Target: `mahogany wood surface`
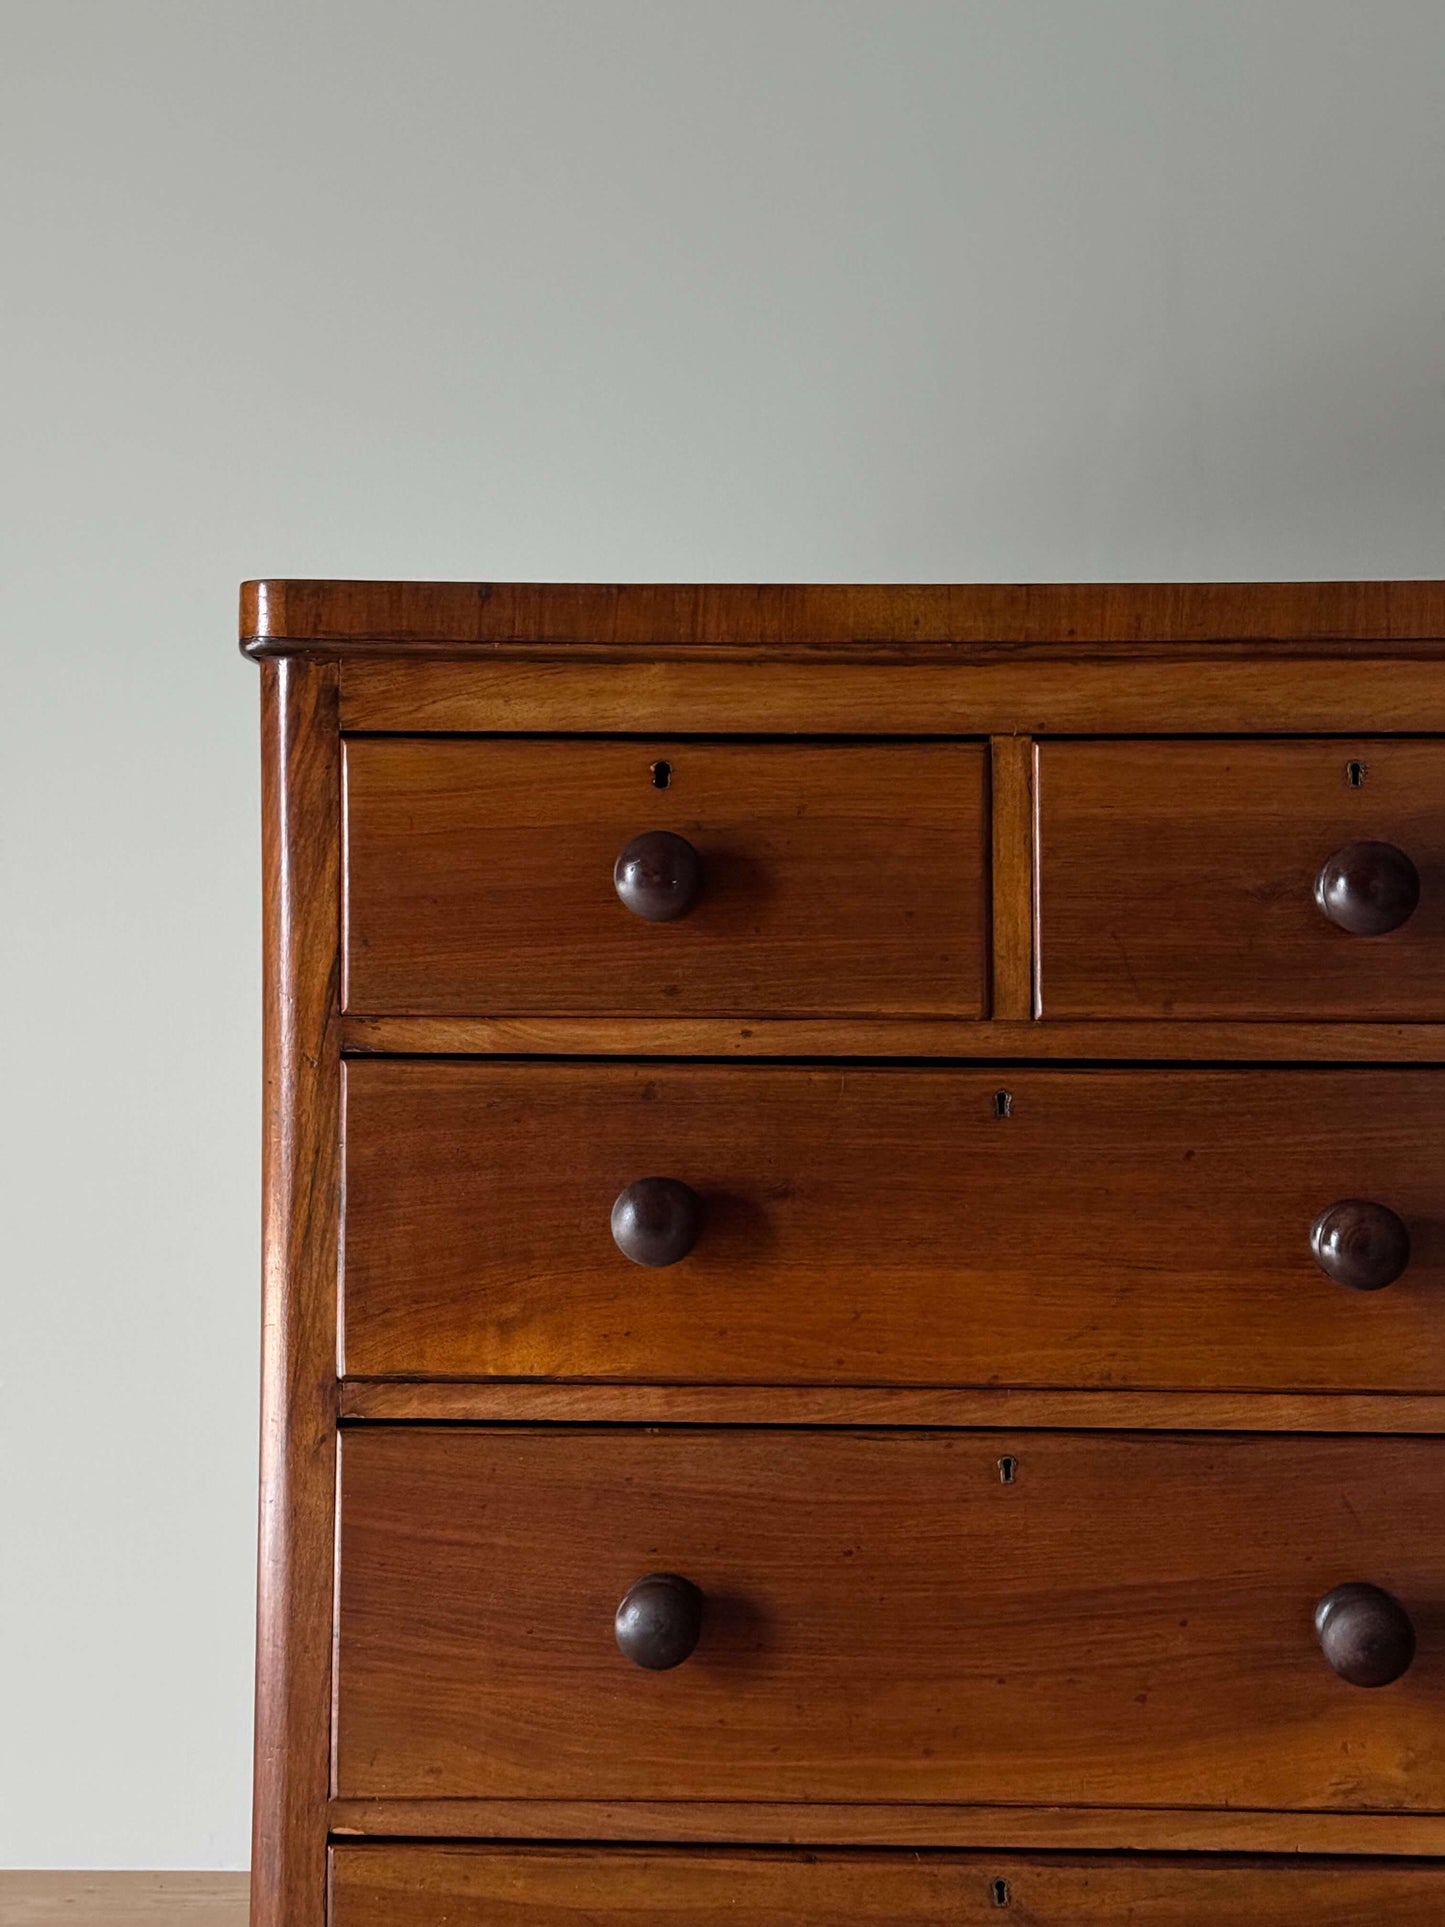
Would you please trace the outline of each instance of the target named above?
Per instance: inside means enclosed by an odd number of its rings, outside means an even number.
[[[350,1379],[339,1390],[343,1420],[656,1423],[962,1427],[1013,1425],[1044,1429],[1101,1429],[1422,1433],[1445,1433],[1445,1397],[1433,1395],[1306,1394],[973,1388],[653,1385],[634,1383],[493,1380],[466,1382]]]
[[[1226,1859],[1202,1866],[1177,1858],[1131,1860],[1072,1856],[831,1854],[800,1856],[765,1852],[368,1845],[333,1849],[333,1927],[574,1927],[580,1918],[603,1927],[720,1927],[743,1920],[751,1927],[838,1927],[855,1920],[887,1927],[944,1927],[944,1923],[1011,1921],[1030,1927],[1122,1927],[1216,1927],[1233,1918],[1281,1927],[1359,1927],[1367,1920],[1399,1927],[1437,1927],[1445,1901],[1445,1869],[1414,1861],[1358,1866],[1314,1859],[1274,1864]]]
[[[256,650],[374,643],[400,654],[430,646],[565,642],[654,650],[665,645],[818,649],[835,645],[1024,642],[1069,644],[1439,640],[1445,637],[1445,581],[1287,583],[942,585],[544,584],[448,583],[263,579],[242,584],[240,625],[243,644]]]
[[[344,1016],[341,1030],[346,1051],[361,1055],[553,1055],[678,1057],[1040,1060],[1427,1063],[1445,1063],[1445,1025],[1424,1023],[1111,1021],[1049,1023],[1018,1021],[954,1022],[948,1020],[610,1019],[535,1016],[450,1018]]]
[[[992,989],[990,1015],[994,1020],[1025,1021],[1033,1017],[1034,991],[1034,775],[1035,745],[1029,737],[995,737],[990,744],[991,880],[992,892]]]
[[[1438,1147],[1445,1128],[1445,1080],[1429,1070],[905,1070],[714,1065],[406,1062],[364,1059],[346,1064],[345,1370],[358,1376],[565,1377],[751,1382],[1440,1392],[1445,1389],[1445,1188]],[[1387,1203],[1412,1228],[1413,1258],[1387,1290],[1360,1294],[1327,1279],[1311,1253],[1311,1228],[1324,1206],[1357,1196]],[[621,1256],[610,1229],[614,1200],[637,1178],[679,1180],[702,1198],[703,1228],[681,1262],[647,1271]]]
[[[383,657],[341,662],[342,723],[347,730],[387,732],[723,732],[966,737],[984,734],[1219,734],[1238,731],[1359,734],[1445,732],[1445,679],[1433,655],[1320,653],[1266,659],[1210,644],[1193,649],[1138,651],[1125,663],[1110,654],[1019,659],[1019,652],[942,660],[912,651],[905,662],[801,662],[769,656],[740,667],[736,660],[656,655],[645,660],[576,650],[521,661],[508,656],[463,662]]]
[[[1445,1639],[1442,1111],[1445,909],[1445,583],[980,586],[399,584],[262,581],[243,589],[242,648],[263,660],[266,885],[266,1267],[254,1927],[324,1927],[330,1835],[339,1927],[667,1919],[1401,1922],[1445,1920]]]
[[[1039,884],[1041,1001],[1044,1018],[1439,1018],[1445,1014],[1445,742],[1352,739],[1346,742],[1046,743],[1039,750]],[[1331,923],[1315,899],[1316,876],[1334,852],[1361,839],[1382,839],[1404,850],[1421,876],[1420,907],[1388,935],[1358,935]]]
[[[1421,1811],[1445,1808],[1445,1444],[1433,1439],[1094,1434],[416,1428],[368,1426],[346,1432],[342,1450],[336,1787],[341,1796],[785,1800],[918,1800]],[[1403,1680],[1372,1692],[1341,1682],[1320,1654],[1311,1617],[1320,1596],[1345,1580],[1384,1586],[1417,1624],[1420,1654]],[[702,1633],[694,1656],[668,1673],[646,1673],[617,1654],[612,1618],[626,1586],[650,1569],[680,1573],[703,1594]]]
[[[500,1839],[537,1841],[779,1843],[802,1846],[969,1847],[1137,1852],[1167,1850],[1204,1855],[1223,1853],[1445,1856],[1445,1814],[1085,1806],[960,1805],[908,1802],[593,1801],[524,1799],[333,1799],[328,1809],[332,1833],[341,1839]]]
[[[254,1824],[251,1904],[254,1927],[321,1927],[325,1909],[324,1805],[329,1783],[336,1410],[337,1270],[340,1177],[339,852],[340,775],[336,667],[283,660],[262,666],[263,881],[264,888],[263,1371]]]
[[[982,1014],[986,880],[984,752],[980,744],[861,746],[701,744],[649,741],[349,741],[346,747],[347,1007],[358,1012],[632,1014],[644,1015],[913,1013]],[[698,901],[683,915],[660,924],[628,913],[614,887],[615,860],[635,836],[668,831],[694,844],[704,872]]]

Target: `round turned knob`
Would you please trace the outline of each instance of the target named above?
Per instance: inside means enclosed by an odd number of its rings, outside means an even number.
[[[613,1240],[623,1255],[639,1265],[656,1268],[675,1265],[693,1249],[702,1227],[703,1207],[699,1195],[683,1182],[665,1177],[646,1177],[627,1186],[616,1198],[610,1215]]]
[[[677,1667],[693,1653],[701,1632],[703,1599],[700,1590],[685,1578],[673,1573],[653,1573],[638,1580],[627,1590],[615,1614],[615,1635],[619,1649],[631,1662],[647,1670],[662,1671]]]
[[[1310,1234],[1311,1249],[1317,1265],[1332,1281],[1357,1291],[1376,1291],[1389,1285],[1401,1276],[1411,1259],[1411,1237],[1405,1222],[1387,1206],[1367,1200],[1345,1199],[1325,1208],[1314,1221]]]
[[[1351,1685],[1373,1687],[1390,1684],[1405,1674],[1415,1657],[1416,1641],[1414,1626],[1404,1607],[1391,1594],[1369,1583],[1345,1583],[1331,1590],[1317,1605],[1314,1616],[1317,1635],[1326,1660],[1337,1675]]]
[[[1327,859],[1316,877],[1315,894],[1319,907],[1330,921],[1351,934],[1377,936],[1393,931],[1408,920],[1418,905],[1421,884],[1414,864],[1405,853],[1387,842],[1361,841],[1344,846]]]
[[[670,832],[652,831],[631,839],[619,854],[614,867],[614,888],[623,905],[637,916],[652,922],[670,921],[685,915],[699,899],[703,883],[703,866],[697,850],[686,839]]]

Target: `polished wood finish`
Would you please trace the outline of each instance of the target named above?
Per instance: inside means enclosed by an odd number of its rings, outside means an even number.
[[[984,754],[981,745],[724,745],[646,741],[351,741],[346,745],[347,1007],[360,1012],[693,1015],[937,1014],[982,1015],[986,876]],[[688,836],[708,881],[688,914],[662,926],[625,913],[613,889],[614,859],[628,839],[657,829]],[[660,760],[671,767],[668,788],[655,788],[650,772]]]
[[[1445,1013],[1445,815],[1445,742],[1354,740],[1185,743],[1048,743],[1039,752],[1041,1006],[1044,1018],[1438,1018]],[[1423,883],[1419,910],[1389,936],[1364,939],[1331,925],[1315,901],[1315,878],[1331,852],[1365,837],[1384,836],[1411,852]]]
[[[1358,1927],[1365,1919],[1401,1927],[1436,1927],[1445,1898],[1445,1870],[1409,1861],[1362,1867],[1327,1860],[1268,1863],[1221,1859],[1204,1866],[1174,1857],[1139,1860],[1019,1855],[791,1855],[775,1852],[702,1852],[399,1845],[337,1847],[333,1852],[334,1927],[541,1927],[573,1927],[580,1916],[601,1927],[724,1927],[741,1919],[751,1927],[839,1927],[852,1922],[882,1923],[882,1927],[943,1927],[943,1923],[997,1923],[1001,1914],[1032,1927],[1118,1927],[1123,1920],[1158,1927],[1215,1927],[1233,1918],[1284,1927]]]
[[[1107,644],[1241,642],[1271,648],[1289,643],[1441,641],[1445,636],[1445,583],[1435,581],[1209,584],[849,585],[622,585],[443,583],[263,579],[241,585],[240,628],[248,652],[377,646],[389,655],[411,656],[431,648],[456,646],[472,654],[506,644],[578,644],[655,653],[666,647],[781,650],[884,645],[903,651],[924,644],[1057,644],[1086,649]]]
[[[1445,1808],[1445,1657],[1432,1634],[1408,1676],[1387,1693],[1347,1692],[1318,1656],[1310,1620],[1324,1580],[1368,1573],[1434,1628],[1445,1593],[1445,1448],[1437,1440],[1002,1433],[364,1429],[347,1432],[342,1452],[337,1789],[343,1796],[928,1800],[1426,1811]],[[620,1661],[608,1632],[619,1591],[659,1555],[707,1598],[705,1634],[690,1664],[653,1679]]]
[[[255,1927],[326,1927],[325,1837],[368,1840],[334,1857],[339,1927],[509,1919],[862,1919],[1435,1920],[1445,1847],[1441,1683],[1441,1130],[1445,583],[950,588],[265,583],[244,592],[243,647],[264,660],[268,741],[268,1275]],[[338,1427],[347,1481],[336,1572]],[[347,1366],[337,1380],[342,1248]]]
[[[7,1927],[246,1927],[250,1881],[245,1873],[137,1872],[0,1872],[0,1918]]]
[[[1311,1250],[1320,1269],[1335,1282],[1353,1290],[1376,1291],[1392,1284],[1407,1270],[1413,1248],[1409,1228],[1394,1210],[1371,1200],[1345,1199],[1325,1208],[1311,1228]]]
[[[691,911],[704,888],[704,869],[697,851],[687,839],[667,831],[650,831],[629,840],[620,853],[614,867],[614,888],[623,906],[647,922],[671,922]]]
[[[693,1250],[703,1225],[704,1204],[692,1187],[671,1178],[653,1177],[633,1181],[618,1194],[610,1213],[611,1235],[619,1251],[634,1263],[649,1268],[663,1268],[678,1263]]]
[[[1085,1429],[1353,1432],[1424,1434],[1445,1432],[1445,1397],[1400,1395],[1141,1392],[914,1387],[703,1386],[551,1381],[416,1382],[349,1380],[340,1389],[342,1419],[453,1422],[580,1422],[961,1427],[1010,1425],[1042,1429]]]
[[[262,676],[262,763],[264,912],[263,1351],[254,1824],[251,1904],[254,1927],[317,1927],[324,1916],[325,1831],[318,1823],[329,1790],[335,1465],[340,1151],[339,904],[340,769],[335,666],[283,659],[264,666]]]
[[[1415,1628],[1409,1613],[1391,1594],[1371,1584],[1354,1582],[1335,1587],[1318,1602],[1314,1616],[1316,1632],[1326,1661],[1342,1680],[1357,1687],[1374,1688],[1393,1684],[1407,1672],[1416,1657],[1417,1643]]]
[[[342,722],[348,730],[390,732],[737,732],[945,737],[1026,734],[1416,733],[1445,731],[1445,680],[1435,659],[1405,653],[1284,655],[1267,661],[1213,643],[1199,648],[1042,656],[1015,646],[978,659],[908,653],[905,663],[794,661],[771,654],[740,669],[736,661],[659,654],[644,661],[576,650],[534,660],[489,655],[480,661],[342,660]]]
[[[1025,1021],[1033,1017],[1034,991],[1034,767],[1035,749],[1032,740],[1022,737],[994,737],[990,746],[992,921],[993,936],[991,1018],[1012,1022]]]
[[[1389,934],[1407,922],[1419,905],[1420,875],[1409,857],[1389,843],[1366,840],[1349,844],[1332,854],[1322,866],[1315,880],[1316,903],[1328,920],[1349,934],[1371,937]]]
[[[738,1382],[1297,1390],[1445,1391],[1445,1250],[1440,1243],[1445,1081],[1430,1070],[1131,1071],[806,1069],[724,1065],[399,1062],[365,1059],[346,1065],[346,1372],[362,1376],[548,1376]],[[1333,1288],[1311,1255],[1310,1228],[1324,1205],[1355,1193],[1386,1199],[1417,1232],[1415,1262],[1392,1290],[1364,1296]],[[607,1237],[607,1215],[624,1182],[662,1168],[702,1196],[708,1224],[684,1262],[642,1279]]]
[[[654,1572],[631,1584],[619,1603],[614,1619],[615,1639],[622,1655],[648,1672],[670,1671],[692,1656],[702,1632],[705,1602],[699,1589],[680,1574]]]
[[[678,1801],[565,1801],[522,1799],[334,1800],[327,1808],[332,1832],[337,1838],[374,1839],[416,1837],[475,1839],[771,1843],[820,1846],[1043,1848],[1135,1852],[1175,1849],[1210,1855],[1223,1852],[1297,1855],[1301,1853],[1445,1856],[1445,1814],[1303,1812],[1166,1807],[1046,1807],[996,1803],[966,1807],[929,1803]]]
[[[456,1018],[351,1016],[342,1019],[343,1046],[352,1055],[536,1055],[646,1057],[840,1057],[873,1059],[1069,1060],[1271,1062],[1445,1063],[1445,1025],[1388,1023],[1128,1022],[1037,1023],[883,1020]]]

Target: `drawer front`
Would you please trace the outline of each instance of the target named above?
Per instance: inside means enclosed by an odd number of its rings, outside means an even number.
[[[847,746],[643,741],[354,739],[345,745],[346,1006],[372,1013],[638,1015],[981,1014],[984,978],[985,756],[980,744]],[[658,922],[623,905],[613,876],[619,856],[634,839],[659,833],[692,846],[699,872],[635,877],[630,900],[646,913],[685,910]]]
[[[1039,750],[1040,1005],[1046,1018],[1440,1018],[1445,1015],[1445,743],[1419,740],[1046,743]],[[1316,884],[1332,857],[1356,851],[1329,880],[1332,914],[1352,924],[1396,926],[1373,934],[1332,921],[1317,901]],[[1419,900],[1410,911],[1412,874]]]
[[[352,1376],[555,1376],[720,1382],[1426,1391],[1445,1388],[1445,1204],[1439,1147],[1445,1139],[1445,1077],[1433,1070],[1014,1071],[357,1060],[346,1076],[345,1366]],[[1312,1226],[1331,1206],[1354,1199],[1386,1213],[1408,1238],[1408,1264],[1385,1289],[1351,1289],[1327,1277],[1312,1254]],[[675,1210],[665,1264],[633,1263],[613,1239],[613,1207],[659,1176],[696,1198],[694,1217]]]
[[[1277,1927],[1358,1927],[1367,1920],[1395,1927],[1436,1927],[1445,1914],[1445,1869],[1415,1863],[1283,1862],[943,1854],[812,1854],[371,1845],[334,1848],[331,1855],[332,1927],[575,1927],[579,1920],[611,1927],[815,1927],[867,1921],[886,1927],[944,1927],[944,1923],[997,1923],[1002,1909],[1017,1927],[1121,1927],[1218,1927],[1227,1920]]]
[[[343,1797],[834,1800],[1435,1811],[1445,1805],[1445,1442],[1422,1439],[1029,1433],[407,1428],[352,1429],[342,1439],[336,1788]],[[1420,1652],[1404,1677],[1373,1690],[1347,1684],[1325,1662],[1312,1626],[1317,1601],[1350,1581],[1383,1587],[1415,1620]],[[701,1594],[700,1636],[678,1588],[640,1652],[686,1659],[651,1672],[618,1651],[613,1614],[638,1579],[657,1572],[678,1575]]]

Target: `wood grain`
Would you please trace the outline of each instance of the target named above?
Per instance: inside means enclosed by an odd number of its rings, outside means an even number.
[[[991,1016],[996,1020],[1025,1021],[1033,1016],[1034,984],[1033,939],[1034,918],[1034,743],[1025,737],[994,737],[990,745],[990,790],[992,921],[992,985]]]
[[[1039,753],[1041,994],[1044,1019],[1140,1018],[1438,1018],[1445,1014],[1445,742],[1351,739],[1345,742],[1119,743],[1044,744]],[[1330,924],[1313,899],[1316,874],[1337,847],[1373,837],[1401,845],[1420,871],[1421,906],[1403,927],[1383,937],[1357,937]]]
[[[362,1055],[534,1055],[683,1057],[687,1056],[900,1059],[1177,1061],[1445,1063],[1445,1025],[1394,1023],[1308,1023],[1121,1021],[1028,1023],[892,1019],[610,1019],[526,1016],[499,1018],[357,1017],[343,1018],[343,1044],[348,1053]]]
[[[1118,1927],[1121,1921],[1153,1923],[1153,1927],[1214,1927],[1234,1917],[1283,1927],[1357,1927],[1365,1918],[1401,1927],[1437,1927],[1445,1901],[1445,1869],[1407,1862],[1365,1867],[1330,1861],[1265,1862],[1114,1859],[1002,1855],[829,1855],[397,1845],[339,1847],[333,1851],[333,1927],[518,1927],[573,1927],[580,1915],[598,1927],[723,1927],[742,1918],[752,1927],[833,1927],[850,1922],[886,1923],[886,1927],[938,1927],[951,1922],[997,1923],[1001,1912],[1029,1927]]]
[[[984,755],[981,745],[805,746],[647,742],[352,741],[346,746],[347,1008],[378,1012],[704,1015],[923,1012],[974,1017],[982,1014],[986,877]],[[620,906],[613,885],[614,859],[636,834],[655,830],[683,835],[700,853],[705,879],[697,906],[673,923],[647,923]],[[656,788],[653,773],[666,765],[667,788]]]
[[[1445,1814],[1298,1812],[1220,1809],[1019,1806],[994,1803],[971,1806],[904,1802],[874,1803],[699,1801],[581,1801],[526,1799],[335,1800],[329,1805],[332,1832],[342,1838],[435,1838],[638,1842],[786,1843],[801,1846],[953,1847],[1036,1848],[1131,1852],[1178,1850],[1210,1855],[1221,1852],[1302,1854],[1445,1855]]]
[[[374,1426],[347,1431],[342,1450],[337,1791],[344,1796],[764,1800],[926,1800],[1438,1812],[1445,1804],[1445,1443],[1434,1440],[1099,1434],[412,1428]],[[1420,1631],[1420,1656],[1401,1682],[1374,1692],[1342,1685],[1320,1655],[1310,1618],[1317,1598],[1345,1578],[1381,1584],[1406,1606]],[[703,1637],[694,1657],[671,1673],[645,1674],[620,1659],[612,1638],[613,1609],[631,1581],[657,1569],[680,1573],[704,1593]]]
[[[1345,1432],[1424,1434],[1445,1433],[1445,1397],[1408,1395],[1131,1392],[1104,1390],[1013,1390],[994,1388],[736,1386],[665,1385],[519,1381],[440,1382],[348,1380],[341,1388],[341,1417],[348,1420],[459,1422],[574,1422],[659,1424],[972,1427],[1010,1425],[1042,1429],[1096,1429]]]
[[[0,1918],[7,1927],[244,1927],[248,1917],[249,1878],[244,1874],[172,1873],[85,1873],[49,1871],[45,1872],[0,1872]]]
[[[735,661],[569,657],[519,661],[502,656],[461,662],[383,657],[341,663],[342,721],[347,730],[385,732],[778,733],[945,737],[1028,734],[1415,733],[1445,730],[1445,682],[1435,661],[1401,654],[1241,657],[1213,645],[1121,662],[1111,659],[800,663],[768,658],[739,667]]]
[[[1426,1066],[1445,1064],[1445,848],[1435,836],[1445,736],[1445,583],[975,586],[531,585],[261,582],[243,591],[243,648],[266,660],[267,1263],[254,1927],[323,1927],[327,1820],[343,1836],[613,1842],[595,1847],[342,1847],[336,1927],[538,1920],[877,1919],[1436,1921],[1445,1869],[1341,1856],[1445,1855],[1442,1486],[1445,1350],[1436,1334],[1445,1233],[1436,1169],[1445,1100]],[[1396,1685],[1361,1692],[1331,1674],[1309,1624],[1316,1599],[1352,1581],[1398,1595],[1419,1632],[1419,1659]],[[1397,844],[1422,876],[1421,907],[1392,936],[1350,938],[1309,900],[1320,862],[1361,840]],[[1309,1225],[1340,1198],[1373,1199],[1408,1221],[1412,1264],[1373,1295],[1331,1285],[1308,1254]],[[611,1640],[616,1601],[641,1574],[672,1568],[704,1588],[702,1644],[672,1673],[629,1668]],[[610,893],[617,849],[650,829],[704,844],[704,897],[677,921],[646,929]],[[661,1271],[627,1264],[606,1229],[617,1192],[655,1175],[695,1186],[708,1209],[697,1248]],[[349,1053],[348,1352],[359,1379],[336,1384],[342,1051]],[[341,729],[351,770],[350,1016],[341,1016]],[[339,1686],[332,1669],[337,1420],[347,1478]],[[696,1841],[830,1849],[817,1858],[680,1848]]]
[[[1438,1392],[1445,1389],[1445,1254],[1439,1142],[1445,1133],[1445,1079],[1416,1070],[1130,1071],[804,1069],[730,1065],[399,1062],[364,1058],[346,1064],[345,1369],[354,1376],[569,1377],[710,1382]],[[1322,1207],[1343,1197],[1381,1198],[1411,1225],[1416,1254],[1402,1280],[1378,1294],[1349,1293],[1322,1276],[1310,1251],[1310,1228]],[[707,1220],[690,1256],[664,1271],[642,1271],[617,1253],[608,1223],[614,1199],[636,1177],[678,1178],[702,1196]]]
[[[1434,581],[1208,584],[846,585],[433,583],[265,579],[242,584],[240,632],[252,650],[375,643],[394,650],[517,643],[578,643],[657,650],[668,646],[816,650],[838,645],[1049,642],[1085,647],[1107,643],[1239,641],[1260,644],[1329,638],[1358,641],[1437,640],[1445,636],[1445,583]]]
[[[335,666],[283,659],[263,666],[264,1098],[263,1161],[264,1230],[262,1430],[252,1927],[322,1927],[325,1917],[325,1803],[329,1786],[337,1336],[336,1297],[340,1183],[339,864],[340,769]]]

